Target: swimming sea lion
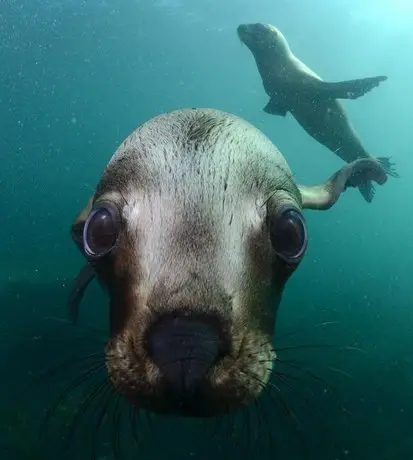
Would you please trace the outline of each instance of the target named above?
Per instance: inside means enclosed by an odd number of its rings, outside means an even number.
[[[258,397],[270,377],[274,355],[272,343],[277,310],[285,284],[302,260],[307,246],[307,229],[302,209],[329,209],[347,187],[357,187],[368,179],[384,184],[388,178],[376,161],[369,159],[355,161],[338,171],[323,184],[312,186],[296,185],[284,157],[264,134],[247,122],[231,114],[211,109],[184,109],[157,116],[136,129],[121,145],[109,162],[92,198],[72,224],[72,237],[92,268],[74,287],[72,311],[76,310],[82,295],[82,283],[90,282],[93,270],[108,294],[110,302],[110,337],[106,346],[107,365],[114,388],[137,407],[158,413],[198,417],[216,416],[239,408]]]
[[[239,25],[237,31],[239,38],[251,51],[254,57],[266,92],[270,98],[269,103],[263,109],[266,113],[283,116],[290,112],[307,133],[348,163],[360,158],[372,158],[362,145],[360,140],[348,118],[342,104],[336,99],[355,99],[363,95],[388,78],[384,76],[379,76],[339,82],[325,82],[293,54],[284,35],[274,25],[257,23]],[[373,184],[369,181],[361,185],[359,189],[366,201],[371,203],[375,192]],[[389,158],[382,157],[377,159],[386,172],[393,177],[398,177]]]

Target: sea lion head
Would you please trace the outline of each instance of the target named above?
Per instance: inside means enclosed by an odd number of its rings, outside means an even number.
[[[262,54],[268,55],[269,52],[271,55],[284,56],[289,50],[289,46],[287,41],[281,31],[271,24],[253,23],[255,24],[242,24],[238,26],[237,33],[242,43],[246,45],[254,55],[258,56]]]
[[[328,209],[343,190],[358,180],[348,181],[354,169],[362,179],[364,169],[373,169],[368,159],[340,170],[325,186],[307,187],[296,185],[285,159],[265,135],[245,121],[232,115],[209,109],[187,109],[158,116],[142,125],[123,142],[107,166],[93,196],[72,224],[72,236],[107,291],[110,302],[110,336],[106,348],[106,360],[110,378],[116,390],[137,407],[157,413],[168,413],[199,417],[215,416],[240,408],[259,396],[269,379],[275,354],[272,343],[277,310],[285,284],[301,262],[307,247],[307,226],[301,209],[305,208]]]

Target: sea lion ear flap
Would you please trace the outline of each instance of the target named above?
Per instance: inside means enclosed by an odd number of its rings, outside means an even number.
[[[70,289],[67,301],[67,307],[69,314],[70,319],[73,324],[77,324],[79,314],[80,304],[87,288],[96,276],[93,266],[88,263],[83,266],[74,280]]]
[[[93,266],[88,262],[80,271],[76,277],[70,289],[67,301],[67,307],[69,312],[70,318],[75,325],[78,319],[80,304],[87,288],[91,282],[95,277],[95,272]],[[71,227],[71,235],[73,240],[82,254],[85,256],[83,244],[83,231],[86,220],[93,206],[93,195],[88,201],[86,205],[74,220]]]
[[[308,209],[326,210],[333,206],[337,201],[342,193],[349,187],[363,187],[372,180],[382,186],[387,180],[387,175],[380,163],[374,159],[366,159],[362,158],[350,163],[336,172],[325,183],[313,186],[298,185],[302,200],[302,207]]]
[[[93,195],[88,201],[86,206],[82,210],[74,220],[71,226],[71,235],[73,240],[81,251],[83,254],[83,230],[85,222],[92,208],[93,202]]]

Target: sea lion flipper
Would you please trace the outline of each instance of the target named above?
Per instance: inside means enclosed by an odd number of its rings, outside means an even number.
[[[93,267],[88,263],[82,268],[76,277],[71,287],[67,302],[68,309],[71,321],[75,324],[77,323],[79,308],[81,302],[86,289],[96,275]]]
[[[374,77],[370,77],[359,79],[350,80],[338,82],[329,82],[321,81],[313,82],[318,88],[321,96],[333,99],[356,99],[364,95],[380,84],[380,82],[384,81],[388,78],[385,76],[378,76]]]
[[[263,109],[264,112],[269,114],[282,116],[286,116],[288,110],[285,106],[285,105],[281,99],[274,96],[272,96],[269,101]]]
[[[395,178],[399,178],[400,176],[397,172],[395,168],[395,163],[391,161],[390,157],[377,157],[376,159],[382,166],[385,170],[388,175]]]
[[[367,201],[370,203],[374,195],[374,188],[371,180],[381,185],[387,181],[387,175],[381,164],[376,159],[367,159],[363,158],[352,162],[340,169],[328,179],[325,183],[313,186],[298,185],[301,195],[303,208],[326,210],[336,203],[341,194],[349,187],[358,187]]]

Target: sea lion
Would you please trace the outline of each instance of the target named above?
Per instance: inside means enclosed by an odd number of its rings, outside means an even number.
[[[255,24],[242,24],[238,26],[237,33],[240,39],[250,50],[254,56],[266,93],[271,98],[263,110],[269,114],[284,116],[290,112],[307,133],[342,159],[348,163],[360,158],[373,158],[370,154],[365,150],[341,103],[338,99],[356,99],[386,80],[387,76],[378,76],[339,82],[326,82],[293,54],[285,37],[274,25],[257,23]],[[366,201],[371,202],[374,196],[375,190],[373,185],[370,181],[361,185],[359,189]],[[388,157],[381,157],[377,159],[388,175],[398,177]]]
[[[371,159],[357,160],[338,171],[324,183],[314,186],[297,185],[283,156],[266,136],[252,125],[235,115],[211,109],[184,109],[157,116],[140,126],[122,143],[108,163],[93,196],[71,226],[72,238],[90,265],[73,288],[71,311],[75,312],[82,297],[82,283],[90,283],[93,271],[108,294],[110,306],[110,336],[106,347],[107,367],[114,388],[135,406],[157,413],[196,417],[212,417],[240,408],[259,396],[269,379],[275,355],[272,344],[277,310],[286,283],[302,260],[307,248],[308,232],[302,209],[329,209],[347,187],[356,187],[370,179],[382,185],[388,178],[377,162]]]

